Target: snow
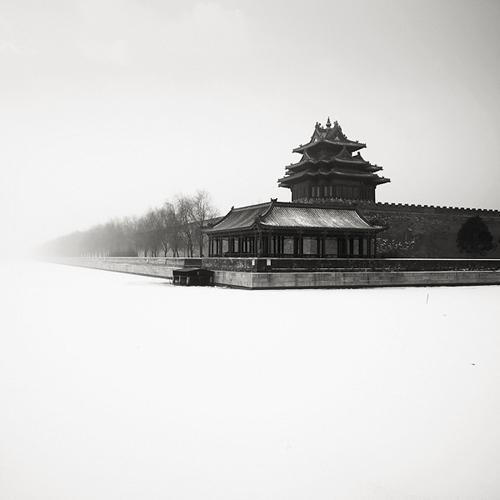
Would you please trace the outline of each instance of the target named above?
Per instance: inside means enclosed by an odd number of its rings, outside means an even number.
[[[387,289],[258,291],[174,287],[159,279],[48,264],[5,262],[0,271],[1,314],[0,323],[0,498],[7,500],[258,499],[499,499],[498,465],[500,461],[500,287],[410,288]]]

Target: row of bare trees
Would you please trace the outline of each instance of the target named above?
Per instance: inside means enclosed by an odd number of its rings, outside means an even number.
[[[48,242],[43,246],[42,251],[45,255],[62,256],[134,256],[141,255],[154,257],[171,255],[175,257],[186,256],[203,255],[203,229],[209,220],[216,217],[217,213],[211,201],[210,195],[205,191],[199,191],[192,195],[179,195],[172,201],[167,201],[160,207],[151,209],[141,217],[128,217],[111,221],[105,224],[95,226],[85,231],[72,233]]]

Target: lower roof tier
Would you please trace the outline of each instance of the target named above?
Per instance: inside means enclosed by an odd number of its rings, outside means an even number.
[[[313,178],[326,178],[333,177],[347,179],[351,179],[355,181],[362,181],[368,184],[376,185],[390,182],[390,179],[378,175],[373,173],[364,172],[347,172],[332,168],[327,169],[320,169],[312,171],[309,170],[287,175],[277,180],[280,187],[289,187],[297,182]]]
[[[358,161],[350,161],[336,158],[334,159],[320,159],[316,160],[310,159],[286,166],[287,173],[290,174],[306,170],[322,169],[327,168],[335,168],[339,170],[344,170],[358,172],[375,172],[383,170],[382,166],[375,165],[365,161],[362,162]]]
[[[336,207],[315,206],[303,204],[278,202],[274,199],[267,203],[239,208],[232,208],[230,212],[211,228],[204,230],[209,234],[233,232],[252,229],[271,229],[322,230],[367,232],[376,232],[385,228],[372,225],[362,218],[356,210]]]

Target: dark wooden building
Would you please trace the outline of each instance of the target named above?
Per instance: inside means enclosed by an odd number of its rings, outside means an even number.
[[[291,191],[291,203],[272,202],[246,207],[234,208],[221,220],[214,221],[206,233],[206,241],[210,248],[208,253],[212,256],[333,257],[439,258],[463,259],[468,258],[500,257],[500,245],[494,245],[500,238],[500,211],[471,208],[447,207],[376,202],[376,187],[391,181],[379,175],[382,168],[365,160],[359,152],[367,145],[348,138],[339,124],[328,119],[325,127],[316,122],[310,141],[292,151],[302,155],[299,161],[286,167],[285,176],[278,180],[279,185]],[[491,241],[491,248],[479,247],[467,249],[459,241],[459,236],[470,222],[479,218],[484,225],[482,231]]]
[[[274,199],[267,203],[232,209],[226,216],[211,228],[206,230],[209,241],[209,256],[230,257],[332,257],[375,257],[376,245],[375,237],[382,227],[372,225],[362,218],[356,210],[330,206],[279,202]]]
[[[349,140],[343,132],[341,127],[336,120],[332,126],[329,118],[324,128],[318,122],[309,143],[300,146],[292,151],[302,155],[300,161],[286,167],[286,175],[278,180],[279,186],[289,188],[292,193],[292,201],[327,200],[341,199],[375,201],[375,192],[376,186],[391,181],[377,174],[382,168],[363,159],[359,151],[367,146],[357,141]]]
[[[376,234],[385,227],[372,225],[353,207],[341,202],[345,200],[375,201],[375,187],[390,180],[375,174],[383,168],[365,161],[358,152],[365,144],[349,140],[336,121],[332,127],[329,118],[324,128],[317,122],[311,141],[293,151],[303,154],[300,161],[286,167],[286,176],[278,180],[279,186],[290,188],[292,193],[292,203],[285,203],[272,199],[267,203],[232,209],[227,215],[205,231],[209,240],[209,256],[228,257],[248,256],[267,257],[354,257],[367,258],[376,256]]]

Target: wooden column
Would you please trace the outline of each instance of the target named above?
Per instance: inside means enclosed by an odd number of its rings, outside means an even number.
[[[263,249],[262,232],[260,231],[259,230],[256,234],[256,253],[258,257],[262,257],[263,255]]]

